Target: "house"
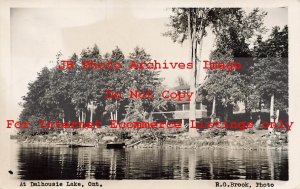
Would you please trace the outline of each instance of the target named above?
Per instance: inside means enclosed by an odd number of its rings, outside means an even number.
[[[175,109],[171,109],[161,112],[153,112],[152,115],[153,116],[153,120],[160,121],[181,121],[183,125],[188,124],[189,120],[190,101],[183,100],[175,102]],[[209,118],[210,115],[207,110],[207,106],[203,104],[198,96],[196,98],[196,119],[198,120],[204,118]],[[172,90],[176,91],[185,92],[189,92],[190,86],[188,85],[184,85],[182,86],[178,86],[172,89]]]

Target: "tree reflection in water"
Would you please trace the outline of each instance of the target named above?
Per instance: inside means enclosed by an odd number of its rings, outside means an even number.
[[[151,149],[131,149],[109,150],[102,147],[90,148],[45,147],[27,144],[29,145],[15,145],[14,149],[17,155],[16,160],[11,167],[17,167],[18,177],[22,179],[108,179],[167,179],[188,180],[201,179],[205,180],[222,179],[241,179],[264,180],[288,180],[288,155],[287,151],[277,151],[273,150],[257,151],[237,150],[217,149],[219,150],[171,149],[163,149],[159,148]]]

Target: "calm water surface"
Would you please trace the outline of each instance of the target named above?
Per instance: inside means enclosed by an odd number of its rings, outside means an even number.
[[[203,179],[207,180],[216,179],[237,179],[288,180],[288,158],[287,151],[277,151],[273,150],[259,151],[233,150],[219,150],[167,149],[123,149],[119,150],[109,149],[102,147],[78,148],[59,147],[49,147],[29,144],[23,145],[15,144],[11,145],[14,156],[12,165],[17,173],[17,178],[34,180],[43,179],[124,179],[179,179],[183,180],[192,179]]]

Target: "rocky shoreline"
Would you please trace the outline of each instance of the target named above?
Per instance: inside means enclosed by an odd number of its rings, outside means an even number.
[[[267,135],[266,131],[260,131],[253,133],[245,132],[227,131],[225,135],[215,135],[211,133],[201,133],[198,137],[190,138],[187,133],[174,135],[171,137],[165,137],[162,139],[144,138],[140,136],[136,136],[131,139],[121,140],[124,142],[131,148],[153,148],[176,149],[218,149],[241,150],[265,150],[269,149],[280,150],[288,150],[288,143],[287,136],[283,136],[280,134]],[[83,133],[72,136],[57,134],[37,135],[33,136],[17,135],[18,142],[22,144],[36,144],[50,146],[66,145],[71,144],[91,146],[100,146],[110,142],[118,142],[122,141],[116,136],[112,135],[100,135],[96,133],[85,134]],[[130,145],[136,143],[136,145]]]

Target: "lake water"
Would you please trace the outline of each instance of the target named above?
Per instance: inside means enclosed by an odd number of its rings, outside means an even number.
[[[215,179],[240,179],[263,180],[288,180],[288,151],[283,151],[268,150],[262,151],[232,150],[226,150],[220,149],[216,150],[172,149],[162,149],[158,148],[152,149],[122,149],[118,150],[101,147],[72,148],[64,147],[50,147],[28,144],[24,145],[14,144],[11,147],[12,157],[11,168],[15,174],[14,178],[35,180],[40,179],[46,180],[49,179],[144,179],[177,179],[181,180],[196,179],[210,180]]]

